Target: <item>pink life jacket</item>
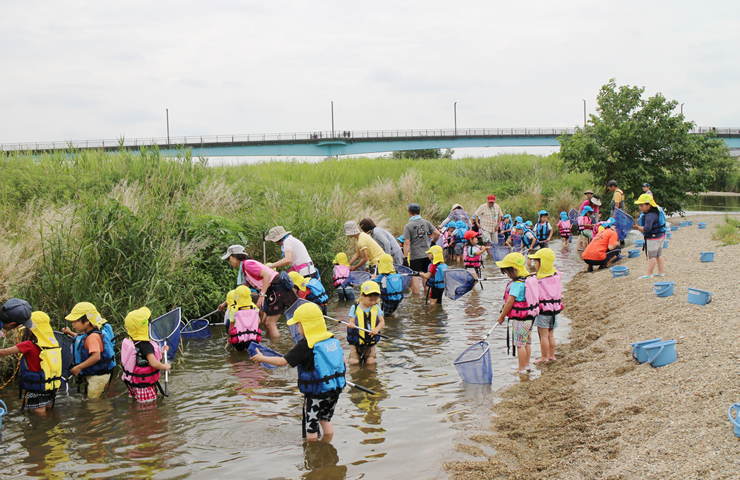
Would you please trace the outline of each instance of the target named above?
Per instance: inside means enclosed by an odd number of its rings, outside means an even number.
[[[350,267],[345,265],[335,265],[333,270],[334,276],[334,288],[339,287],[348,277],[350,273]]]
[[[234,314],[234,321],[230,324],[229,331],[229,341],[232,345],[243,344],[247,345],[253,341],[260,342],[262,338],[259,326],[259,311],[255,308],[249,308],[245,310],[237,310]]]
[[[571,234],[571,222],[570,220],[562,221],[562,220],[558,222],[559,232],[561,236],[570,236]]]
[[[538,278],[539,298],[539,302],[540,314],[547,315],[554,315],[559,313],[563,310],[562,299],[562,293],[561,274],[558,272],[553,275],[542,278]]]
[[[483,250],[479,251],[477,255],[475,253],[475,246],[470,245],[465,247],[464,252],[464,264],[466,268],[477,268],[481,267],[482,263],[482,256]]]
[[[521,321],[532,320],[539,314],[539,296],[538,281],[536,275],[530,275],[523,279],[520,278],[508,284],[504,295],[504,302],[508,301],[510,286],[515,282],[523,282],[525,285],[525,301],[515,301],[511,310],[508,316],[512,319]]]
[[[591,218],[585,215],[583,215],[578,217],[578,222],[579,232],[582,231],[587,230],[591,228]]]
[[[127,386],[137,388],[146,388],[157,384],[160,377],[160,371],[149,365],[148,361],[137,356],[137,349],[134,343],[129,337],[123,340],[121,347],[121,362],[123,370],[121,378]],[[155,358],[160,361],[162,357],[162,353],[159,346],[156,342],[150,341],[154,349]]]

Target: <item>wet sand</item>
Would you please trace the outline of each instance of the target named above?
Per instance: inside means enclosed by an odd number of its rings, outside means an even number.
[[[727,418],[728,406],[740,401],[740,335],[740,245],[719,247],[711,238],[713,224],[725,222],[723,216],[692,216],[693,225],[674,232],[665,253],[667,274],[664,278],[638,279],[645,271],[647,260],[644,256],[619,262],[631,268],[628,277],[613,278],[609,270],[576,274],[563,295],[567,313],[573,324],[569,343],[558,347],[558,360],[542,366],[542,376],[498,392],[503,400],[493,406],[489,431],[471,436],[473,445],[459,445],[458,449],[481,460],[449,461],[444,467],[453,479],[507,478],[620,479],[647,478],[740,478],[740,442]],[[630,343],[658,337],[677,340],[678,361],[659,369],[632,359]],[[705,307],[687,303],[688,286],[713,292],[713,301]],[[674,296],[659,299],[652,293],[652,282],[675,281]],[[715,251],[714,263],[701,263],[698,256],[701,251]],[[709,223],[707,230],[698,230],[697,221]]]

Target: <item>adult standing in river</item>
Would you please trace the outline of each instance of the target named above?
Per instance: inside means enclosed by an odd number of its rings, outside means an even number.
[[[401,265],[403,264],[403,252],[400,246],[394,237],[389,232],[375,224],[371,218],[364,218],[358,223],[361,230],[369,235],[378,243],[385,253],[389,254],[393,259],[394,264]]]
[[[503,218],[503,214],[500,207],[496,202],[496,196],[492,194],[487,197],[487,203],[481,204],[475,212],[473,221],[478,225],[484,241],[488,245],[489,255],[491,252],[491,244],[495,244],[498,239],[499,223]]]
[[[273,242],[280,246],[283,258],[276,262],[267,264],[267,267],[274,269],[285,266],[290,265],[288,272],[295,271],[304,277],[319,279],[319,275],[305,246],[300,240],[291,235],[291,231],[286,231],[283,226],[276,226],[269,230],[268,234],[265,239]]]
[[[380,256],[385,253],[378,243],[369,235],[361,231],[357,223],[353,221],[349,221],[344,224],[344,234],[357,240],[356,247],[356,252],[353,257],[349,260],[350,267],[350,271],[358,270],[366,264],[369,266],[372,274],[374,268],[378,263]],[[352,264],[359,259],[360,261],[355,265]]]
[[[403,234],[404,242],[404,256],[409,258],[409,265],[411,269],[417,272],[427,272],[429,266],[431,262],[427,253],[430,245],[430,236],[432,239],[432,243],[436,242],[440,235],[440,231],[436,229],[432,223],[424,219],[420,215],[420,204],[413,203],[408,206],[409,222],[405,225]],[[419,294],[421,290],[419,277],[412,277],[412,294]]]
[[[450,222],[463,221],[466,225],[468,229],[471,229],[472,227],[470,216],[464,209],[462,205],[458,204],[454,204],[449,215],[444,219],[440,225],[440,229]]]

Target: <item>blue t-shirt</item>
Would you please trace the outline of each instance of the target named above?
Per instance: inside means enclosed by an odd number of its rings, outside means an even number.
[[[356,319],[357,317],[355,313],[355,309],[357,305],[353,305],[350,310],[349,313],[349,317],[354,318]],[[383,312],[380,306],[378,306],[377,315],[379,317],[383,316]],[[367,314],[369,314],[372,307],[365,309],[361,307],[360,308]]]
[[[509,295],[514,296],[516,301],[525,301],[525,296],[526,290],[524,282],[512,282],[512,283],[509,289]]]

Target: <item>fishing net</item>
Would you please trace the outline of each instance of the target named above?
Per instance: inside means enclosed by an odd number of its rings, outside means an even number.
[[[454,362],[454,364],[463,382],[471,384],[492,384],[492,370],[490,354],[490,344],[486,341],[482,341],[466,349]]]
[[[247,349],[248,352],[251,358],[259,352],[268,357],[283,357],[283,355],[271,349],[261,345],[256,342],[251,342]],[[272,370],[280,367],[264,362],[259,363],[264,367]]]
[[[351,271],[347,278],[341,285],[342,288],[345,288],[349,286],[360,285],[365,282],[371,279],[372,275],[368,272],[364,271]]]
[[[463,269],[449,269],[444,272],[444,278],[446,293],[447,297],[453,300],[457,300],[475,287],[477,280],[473,277],[471,273]]]
[[[502,261],[507,254],[512,253],[512,247],[502,246],[493,246],[491,250],[494,261]]]
[[[74,361],[73,355],[74,339],[69,336],[57,331],[54,331],[55,337],[61,348],[62,356],[62,376],[66,378],[71,374],[69,370]]]
[[[402,276],[403,286],[404,291],[407,289],[412,277],[409,275],[413,273],[413,270],[410,268],[402,265],[394,264],[394,268],[398,274],[405,274],[409,276]]]
[[[149,331],[150,339],[158,343],[161,347],[166,343],[170,350],[167,352],[168,362],[174,361],[180,341],[181,329],[181,308],[179,307],[161,316],[150,322],[149,327]]]
[[[298,299],[289,309],[285,311],[286,321],[291,320],[297,308],[304,304],[311,303],[304,299]],[[288,326],[293,340],[296,344],[304,338],[300,333],[296,324]]]
[[[209,325],[209,320],[204,318],[195,319],[181,325],[181,336],[183,340],[196,340],[211,338],[211,333]]]
[[[620,241],[624,240],[627,236],[629,232],[635,224],[635,220],[629,214],[617,208],[613,216],[615,220],[614,226],[617,233]]]
[[[569,211],[568,216],[572,224],[576,226],[579,214],[579,212],[574,208],[573,208]]]

